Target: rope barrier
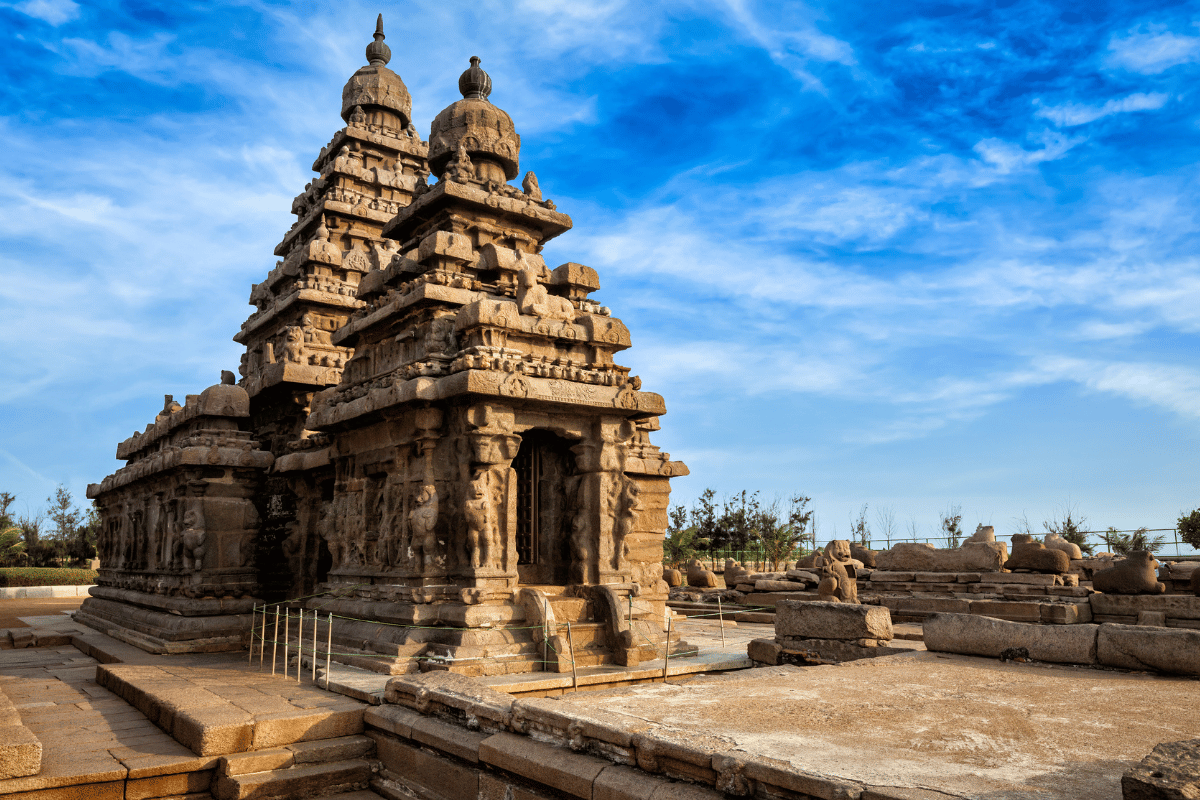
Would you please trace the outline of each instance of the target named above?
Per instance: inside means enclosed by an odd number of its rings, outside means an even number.
[[[387,622],[328,613],[325,620],[327,636],[325,676],[325,686],[329,687],[332,658],[392,660],[403,656],[361,651],[334,651],[332,645],[333,619],[415,630],[493,630],[504,632],[527,630],[541,630],[542,659],[528,658],[529,654],[518,653],[488,656],[416,655],[403,657],[418,662],[439,664],[512,663],[554,665],[561,672],[565,654],[555,647],[547,625],[469,627],[446,625],[419,625]],[[346,596],[324,592],[303,597],[254,607],[251,617],[249,655],[252,664],[255,641],[259,644],[259,671],[264,669],[266,643],[272,643],[272,674],[276,674],[276,662],[279,645],[284,645],[283,673],[289,678],[291,641],[290,632],[291,603],[325,597],[335,599]],[[681,615],[680,624],[699,622],[702,618],[719,617],[722,624],[722,650],[725,646],[724,613],[752,613],[775,610],[766,606],[740,608],[736,611],[725,612],[719,601],[717,612]],[[311,678],[315,684],[318,680],[317,660],[321,654],[318,650],[318,630],[321,621],[317,609],[312,609],[313,642],[310,655]],[[304,657],[303,620],[305,608],[298,610],[298,634],[296,644],[297,682],[301,682]],[[578,691],[578,672],[570,622],[566,626],[573,687]],[[627,625],[648,645],[656,650],[659,644],[633,625],[635,609],[633,599],[629,598]],[[674,615],[668,617],[664,646],[663,680],[667,680]],[[267,619],[273,607],[275,618],[272,637],[267,637]],[[280,616],[284,616],[284,638],[279,637]],[[261,628],[257,623],[256,615],[262,611]],[[703,651],[698,647],[690,655],[698,655]],[[537,636],[532,641],[536,647]]]

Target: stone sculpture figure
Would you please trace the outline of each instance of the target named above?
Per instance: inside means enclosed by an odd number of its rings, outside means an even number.
[[[966,542],[996,542],[994,526],[987,526],[979,525],[974,533],[966,539]]]
[[[638,484],[634,481],[626,479],[622,488],[619,500],[617,517],[614,523],[613,569],[619,569],[624,558],[628,553],[627,538],[635,529],[642,506],[640,501]]]
[[[687,563],[687,582],[689,586],[700,588],[718,588],[717,578],[713,572],[704,568],[699,560],[693,559]]]
[[[184,529],[182,536],[183,555],[182,560],[182,567],[184,571],[198,572],[202,569],[205,550],[206,533],[203,527],[199,512],[194,509],[190,509],[185,512],[183,521]]]
[[[1070,559],[1066,553],[1060,550],[1046,549],[1045,545],[1027,534],[1016,534],[1012,537],[1013,547],[1012,556],[1005,562],[1004,568],[1011,571],[1020,570],[1043,573],[1064,574],[1070,569]]]
[[[847,568],[847,563],[851,561],[851,549],[849,540],[832,540],[826,546],[821,571],[822,579],[818,587],[818,592],[821,600],[858,604],[857,583]]]
[[[1059,535],[1054,533],[1050,533],[1045,536],[1044,543],[1047,549],[1059,550],[1065,552],[1068,556],[1068,558],[1073,560],[1082,558],[1082,552],[1080,547],[1076,544],[1068,541]]]
[[[304,337],[302,328],[298,326],[289,326],[285,332],[285,341],[282,349],[283,357],[286,362],[297,363],[303,363],[303,343]]]
[[[528,171],[525,175],[522,184],[523,191],[529,198],[536,202],[542,202],[542,195],[536,175],[533,171]]]
[[[411,546],[413,553],[413,565],[415,569],[430,568],[436,566],[436,536],[434,531],[438,515],[438,496],[435,484],[427,483],[422,486],[417,499],[417,506],[409,513],[409,521],[412,539]]]
[[[463,184],[473,181],[475,177],[474,167],[464,144],[460,143],[454,158],[447,166],[444,174],[445,178],[453,182]]]
[[[753,573],[733,559],[727,559],[724,568],[724,579],[727,588],[732,588],[741,583],[747,583],[749,576]]]
[[[679,569],[663,568],[662,578],[669,588],[675,588],[683,585],[683,574]]]
[[[472,567],[477,568],[492,565],[495,540],[495,526],[492,517],[492,504],[489,497],[489,487],[488,474],[482,471],[470,484],[471,496],[465,504],[465,514],[468,531],[469,558]]]
[[[574,319],[575,311],[569,300],[549,294],[545,287],[538,280],[538,268],[531,264],[519,273],[518,281],[517,302],[521,313],[545,319],[570,321]]]
[[[1137,551],[1112,567],[1098,571],[1092,577],[1093,588],[1099,592],[1115,594],[1165,594],[1166,586],[1157,580],[1156,569],[1160,564],[1149,551]]]

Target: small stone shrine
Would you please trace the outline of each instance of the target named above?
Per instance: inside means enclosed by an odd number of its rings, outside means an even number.
[[[521,141],[510,116],[490,102],[491,80],[475,57],[459,80],[461,98],[435,117],[427,144],[412,125],[410,93],[389,62],[380,18],[367,60],[342,91],[342,128],[312,165],[319,174],[292,203],[296,221],[275,250],[281,260],[249,296],[255,310],[234,338],[246,347],[238,386],[231,376],[181,407],[170,402],[153,424],[117,449],[128,465],[89,490],[104,518],[99,585],[84,605],[81,619],[151,650],[189,651],[243,647],[254,603],[318,595],[309,606],[353,618],[334,632],[344,659],[387,673],[433,667],[473,674],[570,668],[563,622],[575,627],[576,663],[635,663],[663,655],[667,588],[660,571],[670,478],[688,472],[649,442],[666,406],[613,359],[631,344],[628,329],[591,295],[601,287],[596,271],[572,261],[550,269],[541,256],[544,244],[573,226],[543,195],[532,171],[516,189]]]

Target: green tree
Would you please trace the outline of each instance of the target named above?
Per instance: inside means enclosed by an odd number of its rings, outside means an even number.
[[[757,492],[750,493],[743,490],[724,500],[721,514],[717,521],[713,542],[717,546],[727,546],[737,550],[744,550],[750,542],[757,540],[757,525],[759,521],[760,505]]]
[[[697,558],[701,550],[705,549],[707,545],[706,541],[697,536],[698,529],[694,525],[668,532],[664,540],[664,560],[667,565],[673,568],[679,568],[693,558]]]
[[[1046,532],[1057,534],[1067,541],[1078,545],[1085,556],[1093,555],[1096,546],[1087,542],[1086,519],[1071,502],[1067,502],[1051,520],[1044,521],[1043,526]]]
[[[715,493],[713,489],[707,487],[699,497],[689,513],[692,524],[697,530],[697,540],[708,542],[710,546],[718,546],[717,527],[718,521],[715,502]]]
[[[1155,553],[1161,550],[1165,544],[1164,537],[1150,537],[1148,531],[1144,526],[1131,533],[1122,533],[1113,527],[1109,527],[1104,535],[1105,542],[1111,551],[1119,555],[1128,556],[1135,552],[1144,551]]]
[[[1200,509],[1197,509],[1186,515],[1181,512],[1177,525],[1180,539],[1193,548],[1200,549]]]
[[[45,532],[48,543],[52,548],[56,559],[66,559],[69,542],[76,534],[83,521],[83,515],[75,505],[70,492],[60,483],[56,488],[54,496],[47,499],[47,518],[51,527]]]
[[[780,564],[791,559],[796,550],[802,546],[807,537],[807,529],[813,513],[808,507],[811,498],[800,495],[790,497],[786,520],[782,519],[781,502],[778,497],[769,504],[760,508],[755,526],[756,541],[762,547],[765,559],[771,563],[773,569],[778,569]]]
[[[947,540],[947,547],[956,548],[960,546],[962,537],[961,522],[962,517],[960,505],[954,505],[949,507],[947,511],[942,513],[939,518],[939,525]]]

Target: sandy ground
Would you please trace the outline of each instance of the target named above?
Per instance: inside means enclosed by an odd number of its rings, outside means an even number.
[[[6,628],[29,627],[18,617],[51,615],[64,611],[75,611],[87,597],[65,598],[0,599],[0,628]]]
[[[1039,800],[1054,798],[1121,799],[1120,775],[1147,755],[1156,744],[1200,736],[1200,681],[1077,668],[1007,664],[987,659],[917,652],[907,655],[865,660],[838,666],[765,668],[697,678],[678,685],[654,684],[564,696],[563,702],[651,721],[718,746],[786,760],[803,769],[874,785],[935,789],[971,798]]]

